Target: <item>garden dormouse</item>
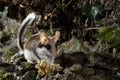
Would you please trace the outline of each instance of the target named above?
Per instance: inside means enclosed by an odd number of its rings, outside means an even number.
[[[24,32],[26,27],[27,27],[28,24],[32,23],[35,18],[36,18],[36,14],[33,12],[29,14],[28,15],[23,21],[18,31],[17,37],[17,41],[18,47],[22,53],[23,53],[26,60],[31,63],[37,62],[39,60],[46,60],[50,62],[51,63],[55,62],[54,61],[54,58],[57,54],[57,50],[55,44],[56,46],[56,43],[60,36],[60,32],[58,31],[56,31],[54,36],[52,37],[48,37],[46,33],[44,32],[40,32],[31,36],[23,45],[22,38],[22,36]]]

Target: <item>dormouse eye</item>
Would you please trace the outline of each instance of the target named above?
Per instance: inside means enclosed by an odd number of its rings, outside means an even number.
[[[45,45],[39,44],[38,47],[41,48]]]
[[[52,48],[50,44],[47,44],[45,47],[49,50]]]

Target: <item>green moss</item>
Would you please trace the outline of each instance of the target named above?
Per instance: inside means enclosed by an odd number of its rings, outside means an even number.
[[[10,37],[9,33],[5,31],[3,31],[0,37],[0,42],[3,43],[6,41],[8,41]]]
[[[11,73],[7,73],[6,71],[2,70],[0,70],[0,80],[15,80],[14,75]]]
[[[33,34],[28,30],[26,30],[24,34],[25,37],[29,37]]]
[[[10,61],[12,56],[17,52],[15,49],[10,49],[10,47],[4,47],[3,50],[4,54],[3,55],[3,59],[6,61]]]
[[[26,62],[22,62],[21,65],[21,67],[25,68],[23,69],[28,69],[32,67],[32,65],[30,63]]]
[[[27,72],[23,75],[25,76],[21,76],[23,77],[19,80],[36,80],[36,76],[37,76],[35,71],[33,70]]]
[[[14,75],[11,73],[7,73],[5,74],[4,74],[3,78],[0,80],[15,80]]]
[[[4,70],[0,70],[0,78],[2,78],[3,76],[6,72]],[[0,80],[1,80],[1,79],[0,79]]]

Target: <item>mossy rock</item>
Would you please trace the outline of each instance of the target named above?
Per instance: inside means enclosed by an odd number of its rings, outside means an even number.
[[[66,80],[84,80],[83,76],[81,75],[73,75],[67,78],[69,79]]]
[[[21,78],[23,80],[36,80],[36,78],[37,74],[36,74],[35,70],[29,70],[31,71],[27,71]]]
[[[93,75],[95,72],[95,70],[91,68],[86,68],[88,67],[84,68],[83,68],[82,72],[81,70],[82,75],[87,76]]]
[[[18,76],[23,75],[28,71],[31,70],[35,70],[34,64],[33,66],[32,64],[25,62],[21,62],[17,67],[17,75],[20,75]]]
[[[2,80],[16,80],[13,74],[11,73],[7,73],[2,76],[4,77],[0,79]]]
[[[101,75],[92,75],[94,76],[90,76],[89,80],[107,80],[105,78],[100,76]]]
[[[1,69],[0,72],[0,80],[1,80],[1,79],[6,72],[5,70]]]

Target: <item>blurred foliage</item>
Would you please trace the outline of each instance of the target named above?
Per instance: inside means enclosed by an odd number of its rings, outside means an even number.
[[[9,73],[8,73],[2,76],[4,77],[0,80],[15,80],[14,75]]]
[[[73,53],[80,51],[81,47],[82,49],[82,45],[81,42],[78,40],[79,39],[74,36],[72,36],[71,40],[68,41],[61,44],[60,47],[62,50],[63,48],[63,52],[66,53],[72,54]]]
[[[120,48],[120,30],[118,29],[117,29],[114,36],[113,40],[110,42],[111,46],[117,49],[118,48]]]
[[[100,5],[91,5],[87,4],[83,7],[82,11],[84,15],[88,17],[89,20],[93,20],[97,17],[96,16],[100,10]]]
[[[5,43],[10,37],[10,34],[4,31],[0,34],[0,41],[1,43]]]
[[[5,21],[8,11],[8,7],[5,7],[3,12],[0,12],[0,18],[4,21]]]
[[[13,56],[17,51],[17,49],[15,49],[10,46],[7,46],[3,48],[2,51],[4,52],[3,56],[3,60],[9,62],[11,61],[11,56]]]
[[[99,29],[99,35],[100,39],[107,41],[109,41],[109,42],[114,39],[114,38],[117,28],[116,26],[111,26],[113,27],[103,27]]]
[[[62,11],[65,12],[67,11],[68,5],[68,4],[63,3],[62,6]]]
[[[107,45],[108,43],[111,47],[120,48],[120,41],[119,43],[120,38],[119,34],[120,32],[119,27],[118,29],[117,25],[113,25],[109,27],[103,27],[99,29],[99,33],[98,34],[100,39],[107,42]]]

